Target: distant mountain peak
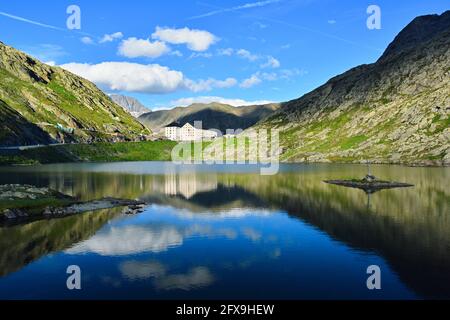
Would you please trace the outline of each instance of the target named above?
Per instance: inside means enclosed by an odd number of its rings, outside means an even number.
[[[135,98],[128,96],[116,94],[111,94],[110,97],[114,102],[123,108],[136,118],[137,118],[143,114],[150,112],[150,109],[146,108],[140,101]]]
[[[195,103],[185,107],[178,107],[168,110],[162,110],[144,114],[139,117],[139,121],[153,130],[157,130],[174,122],[178,123],[181,125],[198,121],[202,122],[203,129],[217,129],[224,132],[228,129],[245,129],[255,124],[271,114],[279,108],[279,104],[274,104],[236,107],[230,105],[217,102],[211,102],[209,103]]]
[[[420,16],[412,20],[394,39],[385,51],[380,60],[381,61],[386,60],[387,58],[395,56],[418,45],[431,40],[442,32],[448,30],[448,26],[450,25],[450,9],[440,15],[437,14]]]
[[[448,140],[450,117],[450,88],[448,79],[450,78],[450,10],[440,15],[429,15],[416,18],[399,33],[377,62],[356,67],[334,77],[321,86],[297,99],[283,103],[281,108],[268,118],[258,124],[259,127],[277,127],[280,131],[280,142],[283,152],[281,160],[307,162],[357,162],[390,163],[446,165],[450,163],[450,145]]]

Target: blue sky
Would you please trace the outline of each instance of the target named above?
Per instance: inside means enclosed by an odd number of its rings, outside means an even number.
[[[400,30],[416,16],[426,14],[439,14],[450,8],[447,0],[382,1],[303,0],[205,0],[198,1],[166,0],[89,1],[81,0],[63,1],[46,0],[29,2],[5,1],[0,2],[0,41],[26,52],[47,63],[62,66],[93,81],[106,92],[126,94],[137,98],[152,110],[199,101],[217,100],[238,104],[269,101],[286,101],[298,97],[322,84],[332,77],[358,65],[375,61]],[[381,30],[369,30],[366,25],[368,5],[377,4],[381,10]],[[66,26],[67,15],[66,10],[69,5],[77,5],[81,10],[81,30],[69,30]]]

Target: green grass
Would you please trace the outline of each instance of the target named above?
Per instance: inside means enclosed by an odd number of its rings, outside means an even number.
[[[350,137],[342,141],[340,147],[342,150],[346,150],[351,149],[357,146],[368,139],[368,137],[364,135],[358,135],[356,136]]]
[[[11,201],[0,201],[0,211],[7,209],[27,209],[27,213],[32,214],[40,214],[47,206],[56,207],[60,207],[69,205],[75,202],[74,200],[66,199],[59,199],[51,197],[46,198],[36,199],[19,199],[21,200],[16,199]]]
[[[28,165],[38,164],[39,162],[33,159],[30,159],[23,156],[17,155],[13,155],[15,156],[0,156],[0,165],[11,165],[15,164]]]
[[[177,142],[165,140],[163,141],[156,141],[134,142],[83,144],[71,144],[55,146],[51,146],[33,149],[19,151],[17,155],[7,156],[0,156],[0,165],[19,165],[40,164],[57,163],[80,162],[107,162],[130,161],[171,161],[171,154],[172,150],[177,144]],[[210,142],[205,142],[201,148],[205,148]],[[192,151],[195,145],[191,144]]]

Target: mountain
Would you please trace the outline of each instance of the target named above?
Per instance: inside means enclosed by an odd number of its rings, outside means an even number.
[[[283,103],[281,108],[268,118],[258,124],[257,127],[275,127],[281,130],[280,141],[282,148],[282,161],[293,161],[328,162],[332,161],[361,162],[368,160],[374,162],[420,164],[450,164],[450,156],[449,130],[450,122],[450,10],[440,15],[430,15],[418,17],[403,29],[376,63],[359,66],[331,79],[320,87],[298,99]]]
[[[123,108],[130,113],[133,117],[137,118],[143,114],[148,113],[149,109],[147,108],[136,99],[132,97],[121,95],[115,94],[110,95],[110,97],[114,102]]]
[[[153,130],[161,128],[173,122],[176,122],[182,125],[189,123],[193,124],[194,121],[202,121],[202,127],[205,129],[218,129],[224,132],[228,129],[245,129],[255,124],[271,114],[280,107],[278,104],[270,104],[258,106],[245,106],[235,107],[225,104],[217,103],[199,104],[193,104],[187,107],[179,107],[169,110],[165,110],[157,111],[145,114],[139,117],[139,121],[146,125]]]
[[[65,70],[42,63],[38,60],[0,42],[0,120],[2,124],[0,128],[0,146],[9,146],[43,144],[62,142],[79,142],[137,140],[143,135],[149,134],[148,130],[121,107],[116,104],[92,83]]]

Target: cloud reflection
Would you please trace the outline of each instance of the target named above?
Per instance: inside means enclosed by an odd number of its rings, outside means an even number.
[[[192,268],[187,273],[172,274],[168,273],[166,267],[159,262],[155,261],[146,262],[136,261],[126,261],[119,265],[119,269],[124,277],[130,280],[140,280],[153,278],[153,283],[156,288],[162,290],[183,290],[187,291],[193,289],[211,285],[214,281],[214,277],[210,270],[206,267],[200,266]]]
[[[181,246],[186,238],[195,236],[212,237],[225,237],[229,239],[235,239],[237,236],[236,232],[232,229],[223,228],[215,229],[210,226],[197,224],[186,226],[151,224],[144,226],[132,226],[110,227],[98,233],[89,239],[80,243],[65,251],[68,254],[76,254],[95,253],[104,256],[121,256],[149,252],[157,253],[162,252],[174,247]]]

